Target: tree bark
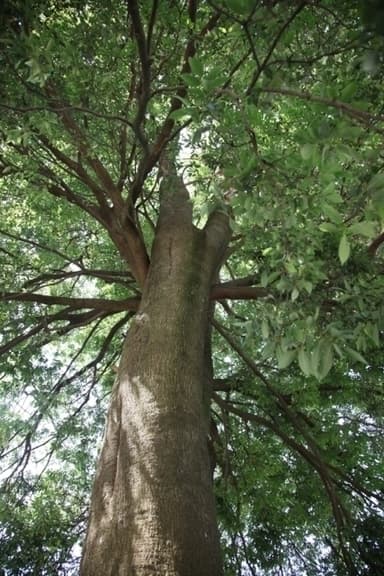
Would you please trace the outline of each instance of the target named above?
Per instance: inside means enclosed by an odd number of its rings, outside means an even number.
[[[161,206],[148,276],[145,283],[141,304],[125,341],[117,380],[113,391],[103,446],[94,483],[89,524],[81,566],[81,576],[218,576],[222,574],[222,567],[207,442],[209,419],[209,380],[208,344],[210,303],[210,291],[230,237],[227,214],[215,211],[202,231],[192,225],[192,211],[187,192],[181,179],[169,175],[164,177],[161,189]]]

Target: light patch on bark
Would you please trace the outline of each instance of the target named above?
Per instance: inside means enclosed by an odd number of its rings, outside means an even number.
[[[141,324],[149,323],[149,315],[146,313],[137,313],[134,318],[134,321],[138,324],[140,325]]]

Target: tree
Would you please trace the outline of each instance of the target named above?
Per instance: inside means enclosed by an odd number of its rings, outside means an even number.
[[[287,2],[254,0],[85,2],[43,0],[30,3],[6,2],[1,15],[1,131],[0,164],[2,300],[1,454],[4,464],[0,535],[5,574],[75,574],[76,543],[83,537],[85,517],[89,516],[80,570],[82,576],[113,574],[202,576],[220,574],[380,574],[383,567],[382,515],[382,424],[383,234],[382,79],[382,35],[374,17],[380,6],[330,0]],[[85,505],[93,475],[96,448],[107,404],[109,409],[88,515]]]

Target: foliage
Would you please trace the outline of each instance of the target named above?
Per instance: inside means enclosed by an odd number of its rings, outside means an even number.
[[[4,574],[74,574],[99,439],[123,339],[139,299],[158,215],[159,163],[168,149],[175,155],[193,204],[196,226],[202,227],[214,205],[225,205],[232,217],[233,239],[212,298],[217,300],[213,334],[214,384],[211,440],[217,457],[214,478],[227,575],[268,574],[378,575],[384,572],[382,435],[383,431],[383,234],[384,209],[382,24],[380,3],[323,0],[299,2],[235,0],[151,2],[43,0],[36,2],[5,2],[0,17],[0,105],[1,301],[0,452],[3,462],[0,507],[0,562]]]

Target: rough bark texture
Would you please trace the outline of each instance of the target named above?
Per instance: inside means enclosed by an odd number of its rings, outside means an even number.
[[[125,342],[117,381],[112,396],[105,437],[94,486],[89,524],[81,568],[81,576],[219,576],[222,571],[207,443],[208,425],[208,371],[206,359],[210,288],[229,239],[229,230],[227,216],[221,212],[213,213],[204,230],[197,230],[192,224],[191,206],[182,181],[176,177],[167,176],[163,181],[161,195],[161,210],[152,253],[151,264],[140,307]]]

